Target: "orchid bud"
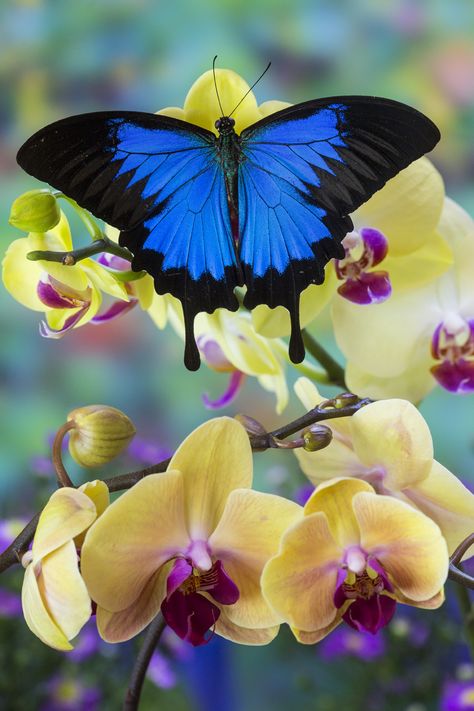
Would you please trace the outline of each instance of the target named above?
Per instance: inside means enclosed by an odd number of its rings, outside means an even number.
[[[93,467],[100,466],[110,461],[122,452],[128,445],[136,433],[135,427],[129,418],[118,409],[103,405],[92,405],[73,410],[68,416],[68,422],[74,422],[74,427],[70,430],[69,448],[70,454],[79,465],[86,467]]]
[[[247,415],[239,414],[234,417],[244,427],[248,434],[252,437],[265,435],[266,431],[262,424],[253,418]]]
[[[336,409],[340,409],[349,406],[355,405],[359,401],[359,397],[352,393],[347,392],[337,395],[333,400],[333,405]]]
[[[49,190],[33,190],[25,193],[20,196],[13,202],[9,219],[11,225],[27,232],[45,232],[53,228],[59,223],[61,214],[56,198]]]
[[[332,432],[330,428],[324,425],[314,424],[302,432],[304,442],[303,449],[307,451],[312,452],[322,449],[329,445],[332,439]]]

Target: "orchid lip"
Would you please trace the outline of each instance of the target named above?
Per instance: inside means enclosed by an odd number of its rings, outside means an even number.
[[[388,251],[388,243],[386,237],[379,231],[373,228],[364,228],[357,232],[353,232],[346,236],[343,242],[346,249],[346,258],[335,261],[336,273],[339,280],[344,280],[343,284],[339,286],[338,293],[349,301],[359,304],[366,304],[381,303],[390,297],[392,289],[388,271],[368,271],[383,261]],[[356,257],[350,253],[354,251],[359,252],[362,247],[362,253]]]
[[[474,320],[466,320],[457,314],[449,314],[436,328],[433,334],[431,348],[433,358],[439,362],[431,368],[431,372],[439,384],[450,392],[461,393],[474,393]]]

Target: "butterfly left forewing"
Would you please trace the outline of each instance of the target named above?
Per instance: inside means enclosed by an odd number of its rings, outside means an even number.
[[[121,230],[120,243],[130,249],[133,255],[132,267],[137,270],[145,269],[153,277],[158,294],[170,293],[182,302],[186,331],[185,363],[192,369],[199,367],[199,355],[193,338],[193,319],[199,311],[211,312],[220,307],[236,310],[239,305],[232,290],[243,282],[232,235],[223,174],[217,159],[215,135],[205,129],[165,116],[135,112],[99,112],[65,119],[42,129],[28,140],[18,153],[18,162],[28,172],[62,191],[98,217]]]
[[[415,109],[391,100],[368,97],[337,97],[307,102],[287,108],[260,121],[241,133],[242,161],[239,178],[240,254],[247,290],[244,304],[251,309],[262,302],[273,308],[279,304],[289,309],[292,325],[289,356],[297,363],[305,356],[299,328],[298,314],[300,293],[311,283],[321,283],[324,278],[324,267],[331,257],[344,257],[341,241],[352,225],[349,215],[409,163],[433,148],[440,136],[435,124]]]

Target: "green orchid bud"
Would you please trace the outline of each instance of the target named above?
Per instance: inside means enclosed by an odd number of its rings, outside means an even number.
[[[107,463],[121,453],[128,445],[133,438],[136,432],[134,425],[128,417],[118,409],[103,405],[92,405],[73,410],[68,416],[68,422],[74,422],[74,427],[70,430],[69,448],[70,454],[79,465],[86,467],[96,467]]]
[[[45,232],[53,228],[59,223],[60,217],[60,210],[55,196],[48,189],[42,190],[37,189],[25,193],[20,196],[13,202],[9,219],[11,225],[27,232]]]
[[[302,433],[304,442],[303,449],[307,451],[312,452],[322,449],[329,445],[332,439],[332,432],[330,428],[324,425],[314,424],[307,429]]]

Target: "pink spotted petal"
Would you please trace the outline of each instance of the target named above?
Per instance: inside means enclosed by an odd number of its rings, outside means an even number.
[[[460,394],[470,393],[474,392],[474,360],[467,360],[463,358],[459,358],[456,362],[445,361],[432,367],[431,372],[439,384],[448,391]]]
[[[245,374],[240,371],[236,370],[231,373],[228,386],[225,392],[218,398],[212,401],[207,394],[203,394],[202,397],[203,402],[206,408],[211,409],[219,409],[228,406],[238,395],[245,379]]]
[[[87,311],[90,305],[86,304],[83,308],[79,309],[76,313],[71,315],[65,322],[61,329],[52,329],[45,321],[41,321],[39,327],[40,335],[43,337],[53,339],[59,339],[75,326],[82,318]]]
[[[129,302],[125,301],[117,300],[104,312],[95,316],[91,319],[90,323],[97,324],[103,323],[115,318],[125,313],[135,307],[138,302],[138,299],[131,299]]]
[[[193,572],[193,567],[184,558],[178,558],[175,562],[171,571],[167,579],[167,599],[169,599],[180,586]]]
[[[362,305],[366,305],[380,303],[388,299],[391,295],[392,289],[388,273],[384,271],[377,272],[363,273],[356,279],[346,279],[343,284],[338,287],[337,291],[341,296],[354,303]]]
[[[195,646],[201,646],[210,640],[205,634],[214,626],[220,615],[220,609],[202,595],[197,593],[183,594],[178,590],[162,602],[161,608],[164,618],[169,626],[179,637]]]
[[[214,567],[214,570],[217,574],[217,582],[213,587],[208,589],[208,591],[213,598],[218,602],[222,604],[229,605],[236,603],[240,596],[238,587],[228,575],[223,566],[221,561],[217,561]]]
[[[373,228],[363,228],[360,233],[366,248],[371,254],[371,266],[375,266],[381,262],[386,257],[388,250],[388,242],[385,236],[379,231]]]
[[[361,632],[366,631],[375,634],[383,627],[387,625],[393,617],[396,607],[396,601],[390,597],[376,594],[369,599],[357,598],[349,607],[342,617],[353,628]]]

